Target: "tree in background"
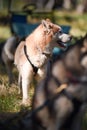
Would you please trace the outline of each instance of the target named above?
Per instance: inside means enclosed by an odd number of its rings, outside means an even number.
[[[87,12],[87,0],[78,0],[77,7],[76,9],[78,13],[82,13]]]

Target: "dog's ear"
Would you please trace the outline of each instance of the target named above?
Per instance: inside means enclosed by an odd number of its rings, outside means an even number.
[[[47,18],[46,21],[51,22],[51,20]]]
[[[50,19],[45,19],[47,20],[42,20],[42,25],[47,28],[50,27],[52,27],[52,23],[51,23]]]
[[[47,20],[42,20],[42,24],[45,28],[45,30],[44,31],[48,33],[50,33],[50,31],[52,28],[53,27],[51,22]]]

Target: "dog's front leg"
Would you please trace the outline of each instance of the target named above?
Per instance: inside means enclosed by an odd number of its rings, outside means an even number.
[[[30,91],[28,91],[30,86],[30,82],[28,78],[29,77],[23,77],[22,82],[22,86],[23,98],[23,102],[22,103],[26,105],[29,104],[30,100],[29,102],[29,95],[28,97],[29,92]]]
[[[45,78],[47,71],[47,65],[42,66],[44,67],[39,68],[36,76],[35,79],[37,82],[38,83]]]
[[[18,94],[20,94],[21,96],[22,92],[22,78],[19,72],[18,79]]]
[[[29,92],[29,89],[31,81],[32,81],[33,73],[32,67],[28,64],[30,63],[25,63],[22,67],[21,75],[22,79],[22,87],[23,99],[22,103],[25,105],[26,105],[28,104],[28,106],[30,101],[29,100],[29,94],[28,96]]]

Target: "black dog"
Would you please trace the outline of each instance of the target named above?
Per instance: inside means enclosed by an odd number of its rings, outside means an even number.
[[[35,114],[35,120],[44,128],[48,130],[80,130],[81,124],[81,118],[83,117],[79,117],[82,115],[82,108],[87,101],[87,81],[81,82],[82,81],[78,80],[77,83],[69,83],[67,84],[67,88],[63,89],[61,89],[61,91],[57,93],[57,89],[58,91],[61,86],[61,83],[64,83],[66,80],[64,82],[60,82],[60,81],[55,73],[48,73],[47,77],[42,81],[41,82],[37,87],[35,93],[33,101],[33,110],[34,110],[46,103],[47,103],[46,106]],[[50,70],[50,71],[54,69],[56,67],[52,67]]]
[[[84,114],[85,106],[87,102],[87,81],[81,81],[82,77],[74,83],[68,80],[66,73],[66,67],[64,66],[63,65],[62,61],[56,61],[55,63],[51,63],[52,65],[51,67],[49,62],[48,67],[48,71],[47,76],[44,80],[40,82],[39,86],[36,88],[33,100],[32,107],[33,107],[31,112],[23,116],[23,118],[18,120],[18,116],[17,115],[17,120],[14,118],[9,121],[6,121],[6,124],[0,124],[1,129],[12,130],[10,129],[14,128],[14,130],[29,130],[27,129],[36,130],[50,130],[48,129],[55,130],[82,130],[82,121],[81,123]],[[59,73],[62,74],[63,72],[63,77],[61,78],[59,78]],[[14,120],[16,120],[17,124],[14,125]],[[65,86],[64,88],[61,84],[64,84]],[[21,114],[20,112],[19,115]],[[60,68],[61,66],[61,70]],[[56,72],[55,70],[56,68]]]
[[[83,71],[83,69],[80,63],[81,61],[81,57],[85,54],[83,53],[87,54],[87,35],[85,35],[85,36],[81,38],[78,40],[76,40],[76,43],[68,47],[68,48],[64,54],[65,56],[64,57],[64,61],[68,69],[76,74],[78,74],[78,75],[82,73]]]

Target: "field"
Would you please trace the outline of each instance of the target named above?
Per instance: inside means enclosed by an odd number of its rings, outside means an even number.
[[[31,108],[30,106],[26,108],[21,105],[20,104],[22,98],[19,94],[18,96],[18,90],[17,79],[18,73],[15,67],[13,70],[14,76],[14,83],[10,86],[9,87],[8,79],[5,68],[6,67],[1,64],[0,65],[0,119],[4,119],[9,116],[13,115],[18,112],[24,110],[22,111],[27,110]],[[84,36],[87,31],[87,14],[76,14],[76,12],[70,12],[72,13],[66,12],[62,12],[58,11],[60,12],[54,12],[55,20],[56,23],[60,25],[70,25],[71,27],[70,34],[72,34],[72,35],[77,37]],[[0,28],[0,41],[5,40],[10,36],[11,36],[11,34],[10,29],[8,25],[1,25]],[[87,115],[86,113],[83,121],[83,130],[87,130]],[[32,100],[32,97],[34,90],[33,84],[32,83],[31,90],[29,93],[29,94]]]

